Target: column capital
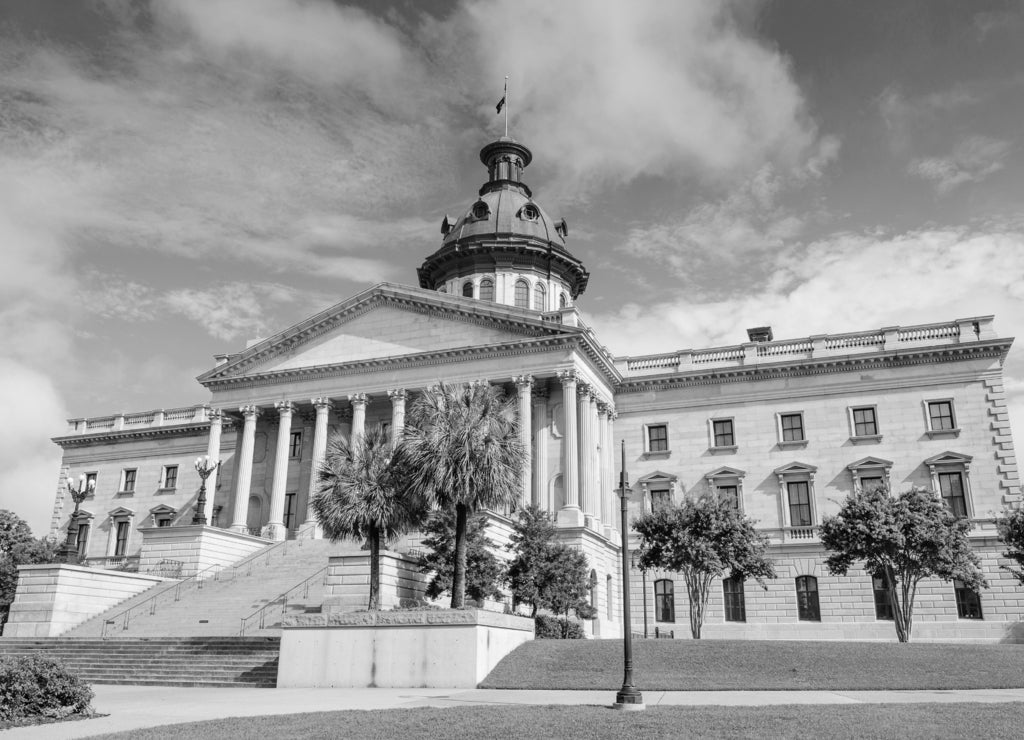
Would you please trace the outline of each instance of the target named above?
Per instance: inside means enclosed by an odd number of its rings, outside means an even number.
[[[517,387],[522,391],[529,390],[533,385],[533,379],[532,375],[527,374],[523,375],[518,375],[513,377],[513,381]]]
[[[292,401],[286,400],[275,402],[275,408],[280,416],[290,416],[295,410],[295,405]]]
[[[469,385],[472,387],[490,387],[491,385],[490,380],[486,378],[480,378],[470,381]]]
[[[592,386],[586,382],[581,380],[577,382],[576,391],[579,399],[585,401],[592,395]]]
[[[366,405],[369,401],[371,397],[369,394],[363,393],[356,393],[348,395],[348,399],[353,406],[358,405]]]
[[[603,400],[597,400],[597,408],[599,416],[603,416],[608,414],[610,405],[609,403]]]
[[[571,370],[564,370],[558,371],[557,376],[560,382],[564,385],[575,383],[579,380],[577,372],[573,369]]]
[[[239,412],[246,420],[259,418],[261,412],[258,406],[250,404],[248,405],[244,405],[239,408]]]
[[[225,414],[220,408],[208,408],[206,413],[208,422],[219,424],[223,423]]]
[[[404,401],[407,397],[407,393],[406,389],[402,388],[395,389],[391,389],[387,390],[387,394],[394,404],[395,401]]]
[[[314,406],[318,413],[328,413],[334,406],[332,399],[325,397],[319,397],[317,398],[310,399],[311,404]]]

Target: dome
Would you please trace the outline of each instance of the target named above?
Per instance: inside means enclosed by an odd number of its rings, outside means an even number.
[[[565,248],[569,229],[564,219],[555,220],[534,200],[531,190],[521,179],[522,171],[532,160],[532,154],[527,147],[506,136],[481,149],[480,158],[488,169],[489,179],[480,189],[477,197],[458,218],[444,217],[441,227],[442,244],[439,250],[427,257],[418,272],[421,287],[434,290],[447,290],[468,279],[480,280],[492,276],[502,284],[501,274],[509,279],[534,285],[539,281],[545,281],[543,289],[551,298],[543,310],[551,310],[565,304],[568,296],[574,299],[585,290],[589,274],[580,262]],[[510,304],[511,298],[504,300],[499,291],[493,300]]]

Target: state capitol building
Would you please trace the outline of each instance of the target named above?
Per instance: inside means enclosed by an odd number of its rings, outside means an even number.
[[[207,481],[206,515],[225,540],[262,548],[268,541],[319,536],[308,504],[329,435],[352,435],[374,423],[400,430],[409,401],[430,385],[487,380],[516,398],[529,460],[521,497],[551,512],[563,540],[587,555],[597,617],[587,623],[588,635],[620,636],[621,565],[617,486],[619,441],[624,439],[633,514],[709,491],[726,498],[768,535],[778,576],[766,585],[725,579],[713,587],[703,633],[706,637],[892,639],[893,629],[884,593],[862,569],[834,578],[826,570],[817,528],[850,492],[881,483],[898,492],[919,485],[934,490],[955,513],[972,520],[971,538],[991,588],[976,594],[956,582],[924,581],[917,599],[915,634],[919,639],[1004,639],[1022,617],[1022,595],[1005,570],[993,519],[1003,508],[1020,506],[1021,493],[1001,371],[1013,339],[998,332],[992,316],[958,318],[917,326],[866,327],[854,333],[775,339],[769,326],[753,328],[729,347],[667,350],[647,356],[618,357],[579,316],[590,273],[569,248],[569,226],[546,213],[522,178],[533,154],[527,147],[505,136],[480,151],[488,178],[461,214],[443,219],[441,244],[416,270],[417,286],[380,283],[245,349],[223,353],[198,380],[211,394],[204,405],[74,419],[55,441],[64,450],[50,532],[63,540],[74,509],[65,484],[84,474],[96,487],[78,510],[78,550],[88,567],[151,570],[150,544],[166,557],[172,543],[189,541],[200,482],[192,461],[203,454],[223,464]],[[689,637],[686,586],[672,573],[631,571],[633,629]],[[500,543],[510,530],[509,512],[490,513],[491,538]],[[414,534],[389,547],[399,554],[419,544]]]

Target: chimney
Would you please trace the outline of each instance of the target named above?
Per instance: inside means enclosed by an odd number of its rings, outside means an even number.
[[[764,326],[762,327],[749,328],[747,331],[749,341],[759,343],[768,342],[773,340],[773,334],[770,326]]]

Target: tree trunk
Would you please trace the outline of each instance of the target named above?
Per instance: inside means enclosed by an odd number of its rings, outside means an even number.
[[[372,526],[369,533],[370,557],[369,611],[376,611],[380,609],[380,537],[378,529]]]
[[[468,507],[463,504],[456,504],[455,555],[455,559],[453,575],[451,609],[463,608],[465,601],[466,576]]]
[[[691,634],[694,640],[700,639],[706,608],[710,579],[697,574],[687,573],[685,577],[689,601],[689,611]]]

